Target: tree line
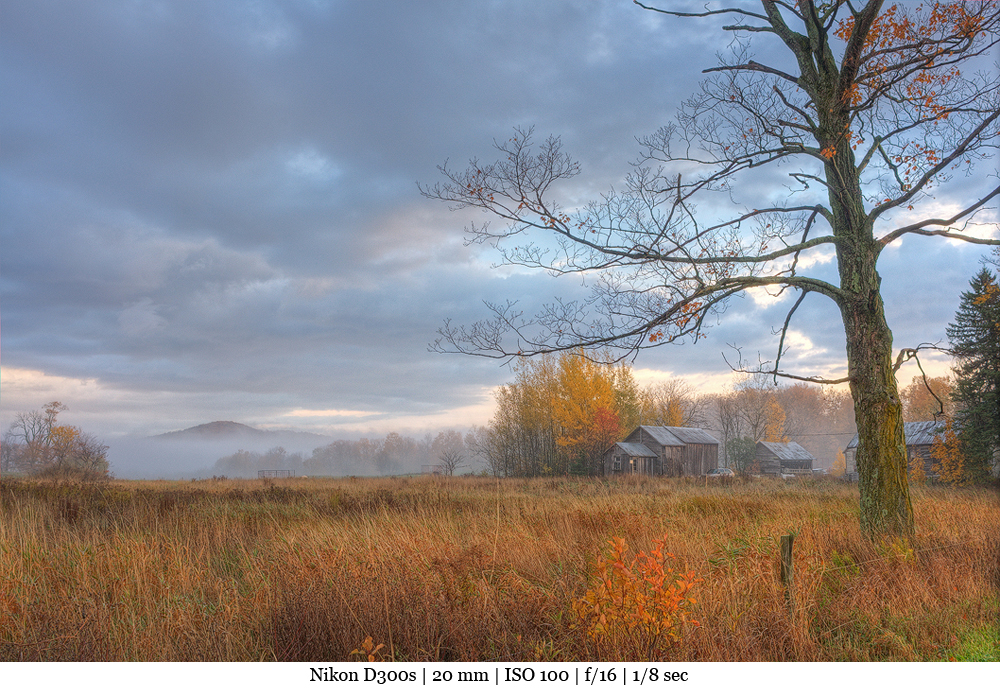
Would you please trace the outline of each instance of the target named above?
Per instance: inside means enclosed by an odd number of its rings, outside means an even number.
[[[211,470],[213,475],[240,477],[256,476],[259,470],[292,470],[298,475],[321,476],[366,475],[389,475],[411,473],[422,471],[447,475],[472,470],[474,461],[462,433],[454,430],[449,430],[433,435],[428,434],[419,440],[392,432],[381,438],[363,438],[359,440],[339,440],[315,449],[310,456],[297,452],[290,453],[280,446],[261,452],[241,450],[217,460]]]

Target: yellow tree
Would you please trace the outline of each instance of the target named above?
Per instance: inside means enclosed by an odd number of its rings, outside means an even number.
[[[49,435],[49,442],[51,450],[51,462],[57,471],[70,467],[73,463],[77,448],[80,435],[79,429],[73,426],[60,425],[52,428]]]
[[[585,356],[581,351],[563,354],[560,358],[557,379],[558,385],[552,408],[558,432],[557,443],[573,461],[579,462],[588,473],[597,472],[602,453],[622,436],[621,418],[618,408],[618,398],[615,388],[615,373],[608,367]]]
[[[770,442],[786,443],[790,440],[785,433],[785,428],[786,416],[784,410],[773,394],[767,399],[765,412],[766,412],[764,435],[763,440]]]
[[[437,348],[501,358],[570,349],[617,347],[630,354],[662,344],[697,340],[734,297],[764,286],[796,296],[778,333],[775,360],[760,371],[825,384],[849,383],[856,413],[861,527],[865,535],[912,534],[913,522],[896,366],[917,352],[913,347],[896,356],[881,294],[880,259],[885,248],[904,237],[918,235],[1000,246],[1000,242],[968,233],[970,220],[1000,193],[988,176],[973,177],[977,164],[993,155],[1000,138],[1000,73],[972,69],[1000,43],[1000,4],[993,2],[898,4],[885,8],[883,1],[762,0],[758,9],[742,2],[693,12],[641,6],[671,18],[725,19],[719,30],[732,33],[731,51],[681,107],[675,120],[644,140],[635,168],[613,190],[588,204],[556,198],[582,170],[554,136],[535,148],[529,128],[498,144],[499,156],[493,164],[475,161],[464,171],[440,167],[446,181],[422,191],[457,208],[474,207],[509,223],[504,229],[486,223],[469,227],[473,239],[497,244],[503,262],[563,274],[587,273],[594,291],[588,300],[556,302],[527,317],[511,301],[492,304],[493,317],[464,328],[445,323]],[[810,377],[781,370],[789,327],[802,301],[817,296],[833,301],[842,318],[847,363],[841,378]],[[943,219],[933,193],[958,169],[968,174],[961,198]],[[834,254],[837,275],[805,273],[817,263],[799,261],[818,248]],[[771,176],[788,176],[770,195],[759,184]],[[751,41],[771,41],[773,52],[752,51]],[[764,54],[775,56],[771,65],[754,59]]]
[[[515,380],[499,388],[496,395],[496,411],[489,427],[492,453],[496,461],[491,463],[502,475],[517,476],[532,476],[550,473],[563,473],[568,470],[564,458],[556,444],[556,432],[553,405],[556,390],[558,357],[553,354],[535,359],[521,359],[514,366]]]
[[[846,458],[843,451],[838,449],[835,460],[830,470],[830,474],[835,477],[839,478],[844,476],[846,472]]]
[[[924,486],[927,482],[926,465],[924,458],[919,454],[915,454],[909,459],[908,475],[910,484]]]
[[[951,485],[965,485],[969,481],[966,471],[966,460],[961,448],[961,441],[950,420],[946,424],[944,430],[935,440],[931,448],[931,455],[933,460],[932,471],[937,477],[938,481]]]
[[[631,366],[624,361],[611,368],[611,373],[616,400],[616,406],[615,410],[618,416],[620,428],[626,433],[643,423],[643,414],[646,406],[644,394],[636,382]]]

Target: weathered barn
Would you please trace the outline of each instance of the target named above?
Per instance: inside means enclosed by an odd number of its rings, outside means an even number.
[[[934,462],[931,453],[931,449],[935,441],[942,437],[946,425],[939,421],[904,422],[904,438],[907,451],[907,458],[908,464],[918,457],[923,461],[926,473],[931,475]],[[855,435],[844,451],[846,463],[846,477],[850,479],[857,479],[856,456],[859,436]]]
[[[811,474],[815,457],[796,442],[782,443],[761,441],[756,443],[755,456],[755,465],[757,472],[763,475],[800,474]]]
[[[702,429],[658,426],[639,426],[622,441],[609,449],[604,456],[604,475],[620,473],[642,473],[650,475],[681,476],[699,476],[718,466],[719,441]]]

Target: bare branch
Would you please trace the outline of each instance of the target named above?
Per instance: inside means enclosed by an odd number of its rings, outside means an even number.
[[[792,83],[798,85],[799,81],[796,77],[777,69],[769,67],[751,60],[748,63],[735,65],[725,65],[712,68],[707,68],[701,71],[705,73],[735,71],[743,70],[747,71],[758,72],[774,75]]]
[[[777,370],[777,367],[766,369],[762,366],[757,368],[747,368],[741,365],[737,366],[733,366],[723,352],[722,356],[727,365],[732,371],[753,375],[761,375],[823,385],[833,385],[844,384],[850,382],[850,377],[846,377],[834,379],[818,377],[819,376],[801,376],[789,373],[784,373]],[[734,345],[729,346],[735,350],[740,351]]]
[[[768,17],[739,8],[727,8],[715,10],[707,10],[703,12],[695,13],[689,13],[666,10],[647,5],[637,0],[633,0],[634,4],[646,10],[676,17],[705,17],[722,14],[737,14],[766,21]]]
[[[896,229],[879,239],[879,243],[884,247],[905,234],[914,234],[926,236],[940,236],[977,244],[1000,245],[1000,240],[984,239],[977,238],[946,230],[927,230],[926,226],[950,226],[960,220],[981,210],[987,202],[1000,194],[1000,185],[988,194],[948,219],[928,219]]]

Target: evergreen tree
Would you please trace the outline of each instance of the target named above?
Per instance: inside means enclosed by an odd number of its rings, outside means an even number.
[[[955,368],[956,384],[952,396],[957,408],[956,419],[960,430],[964,454],[974,467],[985,472],[991,465],[995,451],[1000,447],[1000,291],[996,276],[984,268],[971,280],[971,290],[964,292],[954,322],[946,329],[957,363]]]

